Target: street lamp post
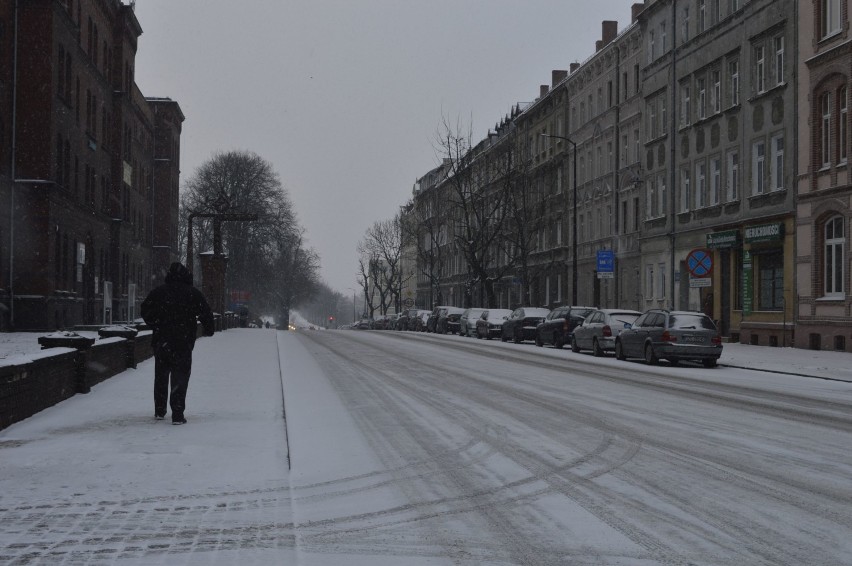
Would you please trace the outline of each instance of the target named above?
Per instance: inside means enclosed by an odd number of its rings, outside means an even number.
[[[572,246],[572,305],[578,305],[578,233],[577,222],[578,218],[577,185],[577,143],[568,137],[541,133],[541,137],[554,138],[564,140],[570,143],[573,149],[573,207]]]

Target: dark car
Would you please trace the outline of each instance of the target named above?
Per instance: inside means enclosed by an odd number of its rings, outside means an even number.
[[[427,320],[425,331],[434,333],[439,319],[442,314],[446,312],[446,308],[447,309],[451,307],[443,305],[434,307],[430,315]]]
[[[577,326],[573,332],[571,346],[573,352],[579,352],[583,350],[591,350],[595,356],[603,356],[607,351],[612,352],[615,348],[615,339],[623,330],[630,327],[641,314],[640,312],[626,309],[599,309],[589,314],[581,325]]]
[[[535,341],[536,345],[541,347],[545,344],[551,344],[558,350],[571,341],[573,331],[576,326],[582,323],[586,316],[595,310],[595,307],[572,306],[563,306],[555,309],[549,313],[536,329]]]
[[[526,340],[535,340],[537,327],[551,311],[545,308],[525,307],[521,307],[514,310],[508,319],[503,324],[501,337],[502,341],[513,340],[516,344]]]
[[[408,330],[419,332],[423,332],[426,331],[426,326],[429,316],[431,316],[431,311],[427,310],[417,310],[415,314],[409,319]]]
[[[652,365],[657,363],[659,359],[665,359],[674,364],[684,360],[699,361],[706,367],[715,367],[722,352],[722,340],[715,323],[704,313],[691,311],[672,311],[661,309],[651,309],[640,316],[629,329],[625,329],[616,339],[615,348],[616,357],[621,360],[631,357],[644,359],[647,364]]]
[[[480,317],[476,322],[476,334],[477,338],[482,338],[489,339],[501,336],[503,324],[513,311],[506,309],[489,309],[484,311]]]
[[[441,334],[455,334],[459,331],[461,315],[465,312],[465,309],[456,307],[447,307],[442,310],[435,326],[435,332]]]
[[[411,309],[407,309],[403,311],[397,321],[395,328],[397,330],[408,330],[409,325],[416,314],[418,309],[413,308]]]

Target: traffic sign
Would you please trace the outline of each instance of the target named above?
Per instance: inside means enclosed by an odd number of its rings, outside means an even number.
[[[701,248],[691,250],[686,258],[687,270],[694,278],[702,278],[707,277],[711,274],[713,266],[713,261],[711,253],[707,249]]]

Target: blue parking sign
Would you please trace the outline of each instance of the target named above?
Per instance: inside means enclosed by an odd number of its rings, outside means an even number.
[[[614,250],[597,250],[597,273],[614,273]]]

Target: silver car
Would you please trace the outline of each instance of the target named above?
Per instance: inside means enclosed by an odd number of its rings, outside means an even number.
[[[572,337],[571,348],[574,353],[584,350],[591,350],[595,356],[602,356],[607,352],[613,352],[615,348],[615,339],[622,331],[631,326],[642,313],[633,310],[615,309],[599,309],[589,314],[581,325],[575,328]]]
[[[460,323],[459,336],[473,337],[476,333],[476,322],[484,311],[486,309],[480,308],[470,308],[465,310],[460,319]]]
[[[684,360],[699,361],[706,367],[715,367],[722,352],[721,337],[713,321],[705,313],[689,311],[671,311],[660,309],[652,309],[642,314],[629,328],[622,331],[616,339],[615,348],[616,359],[623,360],[630,357],[643,358],[647,364],[652,365],[657,363],[659,359],[665,359],[674,364]]]

